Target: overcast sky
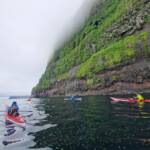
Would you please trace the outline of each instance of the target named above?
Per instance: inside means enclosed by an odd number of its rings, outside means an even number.
[[[32,88],[38,81],[45,69],[48,60],[50,56],[60,43],[60,37],[63,38],[62,34],[68,30],[72,28],[73,21],[77,22],[80,20],[75,20],[73,19],[76,15],[83,4],[83,2],[88,0],[0,0],[0,95],[21,95],[30,94]]]

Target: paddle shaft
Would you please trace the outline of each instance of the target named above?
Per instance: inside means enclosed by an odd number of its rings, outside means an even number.
[[[21,111],[18,112],[32,112],[34,111],[30,111],[21,110]],[[7,111],[1,110],[0,111],[1,112],[5,112]]]

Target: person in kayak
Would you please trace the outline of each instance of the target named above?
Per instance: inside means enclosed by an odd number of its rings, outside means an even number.
[[[70,99],[71,100],[75,100],[75,96],[71,96]]]
[[[136,94],[136,97],[137,101],[144,101],[144,97],[140,94]]]
[[[8,109],[8,114],[11,115],[18,116],[19,114],[19,108],[17,102],[14,101],[10,107]]]

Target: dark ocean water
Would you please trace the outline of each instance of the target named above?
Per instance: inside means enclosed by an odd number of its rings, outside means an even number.
[[[4,125],[1,125],[0,133],[1,149],[22,150],[34,149],[37,150],[91,150],[150,150],[150,103],[117,103],[112,103],[109,96],[89,96],[87,97],[83,97],[81,101],[64,101],[63,98],[35,99],[31,102],[27,102],[26,100],[17,100],[21,107],[20,109],[32,110],[34,112],[24,114],[28,123],[25,131],[24,131],[18,127],[15,127],[15,133],[9,136],[5,136],[7,130]],[[0,117],[1,121],[1,124],[4,119],[2,112]],[[0,108],[4,107],[2,104],[3,100],[1,100],[0,104]],[[8,141],[8,145],[4,145],[3,141]],[[147,98],[150,98],[150,96],[147,95]]]

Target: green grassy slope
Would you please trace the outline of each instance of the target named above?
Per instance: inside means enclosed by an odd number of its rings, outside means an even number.
[[[135,23],[132,24],[132,20],[130,20],[130,17],[137,15],[139,11],[144,11],[146,4],[144,4],[143,0],[103,0],[105,1],[98,0],[97,4],[93,9],[89,18],[86,22],[84,27],[79,32],[74,34],[74,35],[70,41],[66,42],[62,48],[56,52],[53,58],[49,63],[45,72],[41,78],[37,86],[33,88],[33,93],[42,91],[47,89],[51,87],[55,81],[61,80],[69,78],[69,70],[76,66],[79,66],[76,73],[76,78],[88,77],[92,78],[94,74],[108,68],[127,60],[131,59],[140,55],[136,48],[135,48],[137,41],[142,41],[144,44],[144,50],[143,54],[145,58],[149,54],[148,47],[148,41],[147,43],[148,34],[147,32],[143,32],[136,34],[132,35],[131,34],[126,34],[132,26],[133,28]],[[149,23],[149,15],[145,13],[144,18],[145,23]],[[128,21],[131,21],[129,25],[128,25]],[[128,26],[124,26],[126,23]],[[121,31],[126,30],[123,32]]]
[[[137,35],[133,35],[125,38],[108,46],[107,48],[102,49],[98,52],[92,55],[87,61],[80,65],[80,66],[77,73],[77,77],[81,78],[82,77],[89,76],[103,70],[111,67],[115,65],[115,64],[119,64],[123,62],[142,55],[146,57],[149,53],[150,55],[150,49],[148,49],[148,40],[147,42],[148,37],[148,33],[144,32],[140,33],[142,34]],[[144,47],[143,52],[139,51],[138,53],[136,50],[136,49],[135,45],[137,41],[142,41],[143,44],[144,42]]]

